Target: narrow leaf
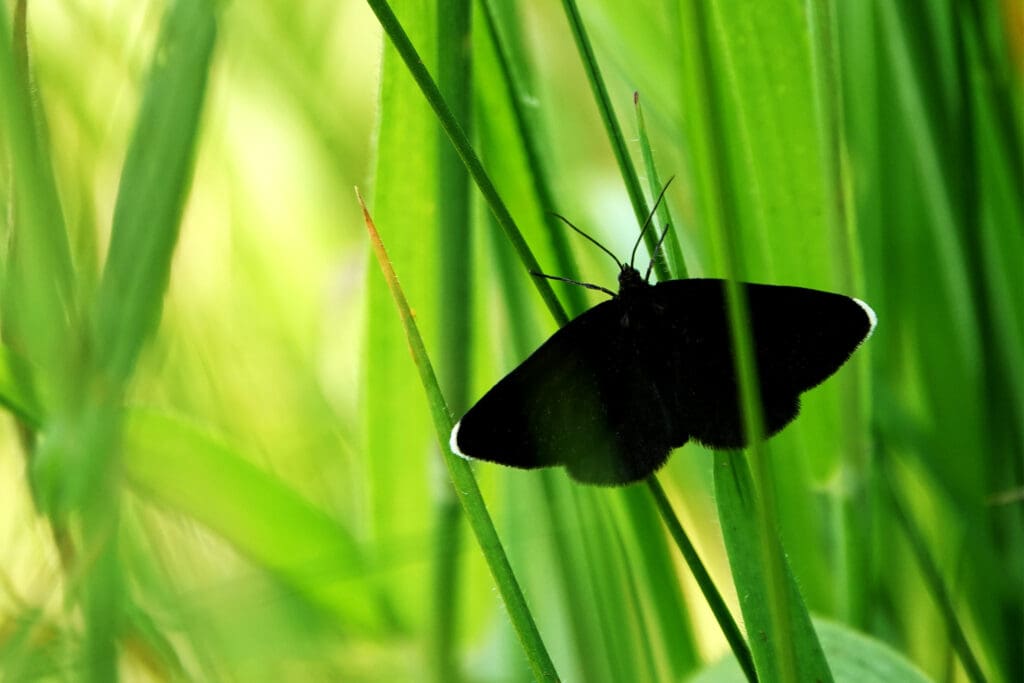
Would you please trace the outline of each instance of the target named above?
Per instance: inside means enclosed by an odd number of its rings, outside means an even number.
[[[453,427],[452,418],[441,392],[411,311],[369,213],[360,197],[364,218],[374,251],[397,305],[415,363],[425,390],[444,460],[465,513],[484,554],[537,681],[557,681],[558,677],[499,539],[468,462],[452,453],[448,445],[449,436]]]
[[[762,680],[830,681],[832,676],[794,578],[783,558],[787,594],[782,598],[789,606],[785,613],[789,620],[780,625],[772,613],[773,605],[769,593],[769,585],[773,578],[764,564],[761,538],[764,526],[759,519],[761,511],[745,457],[742,452],[722,451],[715,453],[715,481],[720,520],[755,662]],[[778,659],[787,655],[778,648],[779,641],[787,641],[793,653],[791,676],[779,674],[781,667]]]
[[[97,296],[94,325],[100,366],[117,382],[128,378],[145,338],[152,333],[158,322],[180,224],[180,219],[190,184],[201,112],[216,34],[215,5],[204,0],[178,0],[168,12],[148,78],[146,90],[122,172],[113,221],[109,252]]]

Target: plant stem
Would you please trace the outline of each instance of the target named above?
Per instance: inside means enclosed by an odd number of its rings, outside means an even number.
[[[646,482],[664,522],[681,553],[721,628],[748,681],[754,683],[758,680],[750,650],[743,635],[685,531],[674,512],[668,499],[656,476],[651,475]]]

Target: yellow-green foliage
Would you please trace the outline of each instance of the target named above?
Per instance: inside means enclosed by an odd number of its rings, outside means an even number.
[[[333,2],[5,2],[0,13],[0,673],[4,680],[522,681],[554,671],[567,681],[743,681],[734,652],[765,681],[807,675],[840,681],[1021,680],[1020,634],[1024,631],[1024,81],[1019,11],[1010,3],[597,0],[589,3]],[[715,276],[840,291],[869,301],[880,317],[876,333],[834,379],[806,395],[798,421],[755,451],[715,455],[689,444],[648,485],[596,490],[571,483],[561,471],[525,472],[456,463],[454,492],[436,428],[471,402],[598,294],[530,277],[530,269],[615,287],[611,260],[549,216],[556,210],[625,256],[661,182],[673,175],[662,218],[674,224],[658,277]],[[423,342],[416,361],[431,361],[439,381],[418,374],[399,312],[374,257],[352,186],[361,188]]]

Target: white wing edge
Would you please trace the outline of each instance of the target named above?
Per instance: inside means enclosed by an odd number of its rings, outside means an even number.
[[[877,315],[869,305],[863,301],[857,298],[853,298],[853,301],[857,303],[864,311],[868,317],[870,322],[870,328],[865,338],[865,342],[871,336],[877,324]]]
[[[461,423],[461,420],[456,423],[452,430],[449,441],[450,450],[454,454],[466,460],[471,461],[475,459],[461,452],[458,445],[458,435]]]

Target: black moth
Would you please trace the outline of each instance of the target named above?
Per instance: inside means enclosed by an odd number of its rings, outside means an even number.
[[[574,479],[585,484],[622,485],[646,478],[665,463],[671,451],[692,439],[712,449],[738,448],[746,446],[729,323],[724,279],[683,279],[650,284],[631,264],[619,263],[618,293],[573,319],[481,398],[454,427],[449,443],[455,454],[524,469],[562,465]],[[799,410],[799,396],[835,373],[872,331],[877,320],[871,308],[856,298],[806,288],[742,283],[753,342],[766,437],[775,434],[795,418]]]

